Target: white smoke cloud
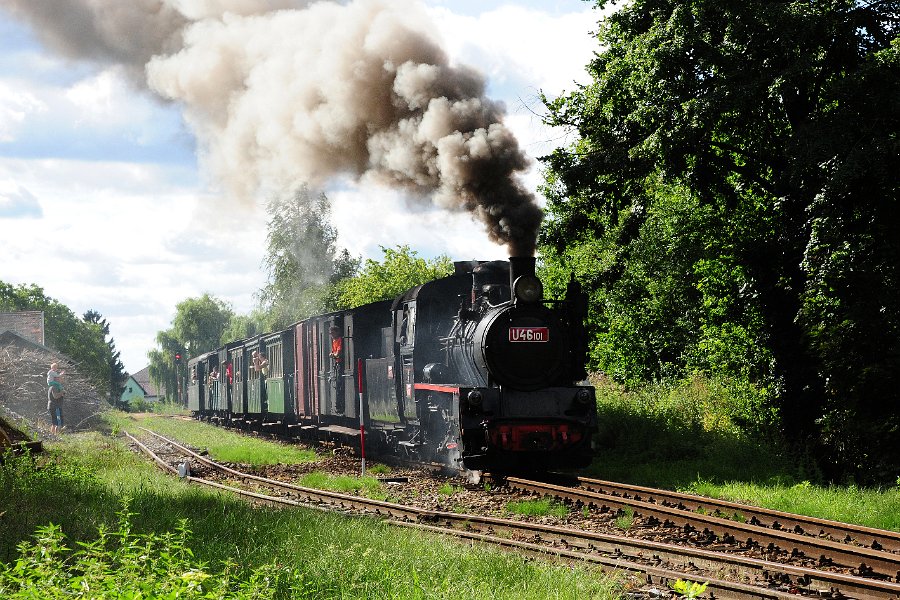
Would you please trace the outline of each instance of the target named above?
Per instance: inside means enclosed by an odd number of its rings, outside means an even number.
[[[290,188],[301,182],[319,184],[340,175],[374,180],[408,190],[414,198],[429,199],[442,208],[468,211],[484,223],[492,240],[509,245],[513,253],[531,253],[541,213],[530,193],[518,182],[517,175],[528,167],[528,160],[503,122],[504,107],[484,96],[485,80],[471,68],[452,65],[439,45],[432,25],[418,3],[396,0],[357,0],[345,5],[322,2],[303,10],[283,11],[248,17],[232,15],[196,22],[184,31],[184,48],[174,55],[154,58],[147,67],[149,85],[160,94],[184,104],[186,117],[204,144],[204,161],[233,195],[250,198],[257,193]]]
[[[296,188],[301,183],[319,185],[342,176],[383,183],[405,190],[412,197],[454,211],[467,211],[485,224],[490,239],[508,246],[511,254],[532,254],[542,211],[518,179],[529,161],[504,123],[504,106],[485,97],[485,79],[473,69],[452,64],[438,43],[434,27],[419,3],[412,0],[353,0],[346,3],[275,0],[72,0],[63,4],[17,0],[0,0],[1,5],[28,19],[44,42],[71,57],[120,63],[135,72],[145,68],[148,88],[183,107],[185,118],[197,136],[203,163],[232,197],[251,199]]]

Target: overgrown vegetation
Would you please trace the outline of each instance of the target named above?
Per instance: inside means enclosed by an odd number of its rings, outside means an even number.
[[[592,82],[547,103],[549,124],[568,128],[578,140],[546,158],[547,217],[541,235],[540,251],[550,289],[562,290],[572,270],[591,296],[591,368],[629,385],[689,376],[697,371],[724,377],[753,392],[780,432],[795,445],[806,445],[827,478],[892,483],[900,461],[900,303],[892,301],[900,287],[900,211],[895,210],[900,187],[900,112],[895,101],[900,90],[897,4],[842,0],[830,3],[639,0],[625,4],[599,24],[597,54],[588,67]]]
[[[867,489],[854,486],[840,487],[825,485],[815,485],[808,481],[796,481],[792,479],[777,479],[773,477],[767,481],[734,481],[718,484],[703,480],[696,481],[685,487],[684,491],[745,503],[765,506],[773,509],[817,516],[826,519],[860,524],[878,528],[900,531],[900,484],[880,489]]]
[[[277,568],[265,565],[258,569],[242,569],[235,564],[227,564],[217,572],[209,572],[203,563],[196,561],[188,544],[189,532],[186,520],[182,520],[174,533],[135,533],[132,528],[135,514],[128,512],[127,500],[120,514],[117,530],[109,530],[101,524],[96,540],[78,543],[76,548],[66,547],[66,537],[59,526],[49,524],[38,528],[33,540],[18,545],[19,558],[11,564],[0,563],[0,595],[10,600],[40,598],[50,600],[76,597],[107,598],[273,598],[284,578]]]
[[[597,440],[597,457],[589,471],[601,478],[672,488],[688,486],[701,475],[711,481],[769,481],[773,478],[820,478],[813,461],[805,461],[786,452],[786,446],[775,429],[765,426],[771,417],[756,410],[756,396],[739,389],[726,380],[712,379],[699,375],[683,380],[673,380],[628,388],[602,375],[592,378],[597,390],[599,421]]]
[[[303,509],[257,509],[229,495],[194,488],[166,476],[131,453],[119,441],[97,436],[73,436],[38,461],[13,457],[0,464],[0,505],[7,511],[0,522],[0,596],[15,598],[62,598],[64,593],[81,592],[92,598],[134,598],[139,590],[144,597],[221,598],[512,598],[617,598],[616,583],[587,567],[559,567],[394,528],[371,518],[353,518]]]
[[[373,499],[384,500],[388,497],[379,481],[375,477],[367,476],[358,477],[345,475],[335,475],[319,471],[315,471],[304,475],[298,480],[298,485],[311,488],[334,491],[344,493],[357,493]]]
[[[634,524],[635,519],[634,515],[634,511],[631,507],[627,507],[624,509],[619,511],[614,522],[618,528],[624,531],[628,531]]]

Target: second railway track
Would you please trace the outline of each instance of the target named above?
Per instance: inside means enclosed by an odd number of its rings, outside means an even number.
[[[375,515],[402,526],[431,530],[523,552],[545,554],[568,560],[581,560],[608,569],[636,574],[643,580],[662,587],[678,578],[709,582],[708,593],[715,598],[772,598],[783,599],[803,597],[866,598],[900,598],[900,584],[886,580],[775,562],[707,549],[495,517],[431,510],[334,492],[303,487],[242,472],[218,464],[175,442],[148,430],[142,431],[169,446],[203,470],[242,484],[236,487],[193,475],[187,476],[188,481],[232,491],[254,502],[288,505],[304,504]],[[168,472],[176,473],[181,460],[165,461],[133,436],[126,435]]]
[[[716,542],[746,550],[756,550],[768,556],[778,556],[793,562],[813,561],[819,567],[839,567],[857,575],[895,581],[900,580],[900,554],[884,548],[897,548],[900,536],[893,532],[810,518],[672,492],[579,478],[579,486],[565,486],[511,477],[506,482],[513,488],[607,509],[632,510],[652,526],[660,525],[695,534],[700,543],[711,544]],[[792,530],[787,530],[781,521],[792,524]],[[870,542],[867,546],[857,542],[864,538]],[[729,519],[715,514],[733,515]]]

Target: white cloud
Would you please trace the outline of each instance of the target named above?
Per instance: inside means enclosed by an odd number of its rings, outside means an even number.
[[[217,203],[196,188],[177,186],[179,175],[161,167],[129,164],[54,160],[31,161],[0,159],[0,181],[18,180],[17,189],[33,189],[44,205],[44,218],[16,221],[15,227],[4,226],[4,234],[0,240],[0,254],[5,257],[0,279],[9,283],[37,283],[50,296],[70,306],[78,315],[92,308],[106,316],[127,368],[134,371],[144,367],[146,351],[154,345],[154,333],[169,326],[177,302],[207,291],[233,304],[238,311],[250,310],[253,292],[262,285],[260,232],[264,230],[261,214],[232,207],[227,211],[209,211]]]
[[[265,277],[261,264],[265,247],[265,214],[258,208],[224,204],[219,195],[203,187],[194,160],[182,160],[188,148],[177,107],[164,105],[128,86],[123,71],[113,68],[55,79],[46,74],[65,72],[65,64],[45,55],[23,57],[46,63],[41,76],[28,80],[26,72],[0,73],[0,142],[14,143],[0,159],[0,220],[1,280],[10,283],[35,283],[79,314],[94,308],[107,318],[127,369],[134,371],[146,366],[146,352],[155,345],[155,333],[170,326],[177,302],[208,292],[231,303],[237,312],[248,312]],[[430,9],[454,59],[480,68],[490,78],[493,95],[505,99],[510,113],[506,121],[530,156],[539,156],[567,140],[540,125],[536,95],[539,88],[552,95],[572,88],[572,80],[583,79],[583,65],[589,61],[596,42],[588,35],[598,16],[579,1],[576,12],[505,5],[474,17],[456,15],[457,3],[444,2],[445,7]],[[406,244],[426,258],[445,253],[455,260],[504,258],[507,250],[490,242],[481,225],[464,214],[410,208],[399,194],[374,185],[342,183],[326,192],[333,202],[332,222],[339,232],[338,244],[363,257],[381,258],[380,248]],[[526,177],[527,185],[534,190],[540,179],[536,167]],[[148,152],[134,159],[135,147]]]
[[[11,180],[0,180],[0,219],[38,218],[42,216],[42,208],[37,198],[29,191]]]
[[[446,49],[459,61],[474,65],[488,75],[492,86],[513,92],[513,98],[520,98],[530,104],[534,103],[538,91],[542,90],[552,96],[574,88],[573,81],[586,82],[585,65],[589,62],[597,44],[590,34],[596,27],[599,13],[586,5],[581,11],[551,16],[547,11],[509,4],[474,17],[456,14],[445,8],[436,8],[432,11],[445,40]]]
[[[17,131],[28,115],[33,113],[45,111],[47,106],[33,95],[27,92],[19,91],[0,81],[0,142],[10,142],[15,140]]]
[[[126,82],[117,77],[113,69],[107,69],[93,77],[78,82],[64,94],[80,112],[83,120],[87,120],[93,125],[111,117],[117,117],[117,108],[123,108],[129,104],[127,100],[128,95],[134,96],[133,91],[129,94],[125,90]]]

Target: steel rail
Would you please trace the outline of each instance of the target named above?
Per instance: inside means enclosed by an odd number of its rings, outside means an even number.
[[[657,583],[664,587],[670,582],[691,575],[635,562],[509,539],[452,527],[441,527],[402,520],[388,519],[388,524],[446,535],[539,555],[585,562],[596,564],[609,571],[638,573],[646,577],[648,583]],[[766,590],[755,586],[714,579],[704,579],[708,584],[707,589],[713,592],[719,591],[718,597],[739,600],[750,600],[756,598],[770,598],[774,600],[794,600],[798,595],[774,590]],[[254,502],[270,505],[304,506],[298,502],[287,498],[256,493],[193,476],[185,476],[185,481],[233,493]],[[150,449],[136,438],[125,432],[126,436],[146,453],[163,469],[177,475],[177,470],[160,458]],[[241,473],[203,458],[204,464],[218,467],[222,472]],[[263,480],[268,483],[280,488],[282,482]],[[188,449],[189,454],[198,459],[202,458]],[[172,444],[179,449],[185,448],[178,443]],[[247,474],[249,479],[263,479]],[[416,509],[426,515],[431,511]],[[447,512],[446,517],[458,516]],[[144,430],[163,439],[152,431]]]
[[[679,579],[688,579],[696,575],[623,559],[610,558],[605,556],[557,548],[552,548],[542,545],[468,531],[451,529],[454,536],[535,555],[552,555],[560,559],[599,565],[604,572],[628,572],[643,576],[647,582],[668,589],[669,584]],[[707,590],[713,598],[741,600],[767,599],[780,600],[797,600],[798,594],[771,589],[725,580],[702,577],[702,581],[707,584]],[[448,534],[447,528],[415,523],[388,521],[395,525],[413,529],[441,534]]]
[[[828,566],[829,560],[838,565],[855,570],[860,576],[875,575],[895,581],[900,580],[900,555],[865,547],[778,530],[685,510],[656,503],[600,493],[587,490],[512,477],[507,477],[507,484],[513,488],[604,508],[629,509],[642,516],[654,518],[681,528],[686,532],[703,530],[726,542],[742,543],[748,548],[758,546],[781,550],[792,556],[801,555],[820,562],[820,566]]]
[[[695,512],[699,512],[740,515],[753,524],[796,533],[831,537],[832,539],[858,543],[876,549],[900,553],[900,532],[855,525],[824,519],[795,514],[723,500],[658,489],[582,477],[578,477],[577,481],[581,488],[604,494],[616,495],[679,508]],[[872,539],[868,542],[863,541],[863,537]]]
[[[451,532],[473,539],[483,539],[492,543],[529,549],[532,545],[543,553],[603,564],[603,560],[610,561],[609,568],[633,570],[633,565],[639,565],[642,573],[662,579],[697,577],[695,571],[680,572],[658,566],[664,562],[686,565],[691,568],[703,568],[713,573],[727,574],[746,581],[761,580],[816,594],[838,590],[846,598],[900,598],[900,584],[798,567],[736,555],[662,543],[497,518],[435,511],[297,486],[240,472],[218,464],[169,439],[142,427],[146,431],[206,465],[237,478],[289,492],[306,499],[390,517],[390,522],[434,528],[443,533]],[[796,594],[743,583],[735,583],[709,577],[711,587],[719,590],[718,598],[797,598]],[[259,494],[189,476],[188,481],[235,492],[252,499],[260,497],[269,502],[278,502],[295,506],[300,504],[292,500]],[[128,436],[170,472],[178,472],[130,435]],[[495,536],[500,531],[520,539]],[[649,560],[653,565],[639,564]]]
[[[304,487],[269,479],[238,471],[217,463],[195,452],[176,442],[148,429],[140,429],[177,448],[202,464],[230,475],[241,480],[276,488],[309,502],[328,503],[345,509],[350,508],[372,512],[379,515],[415,520],[422,518],[422,511],[408,506],[339,493],[330,491]]]

